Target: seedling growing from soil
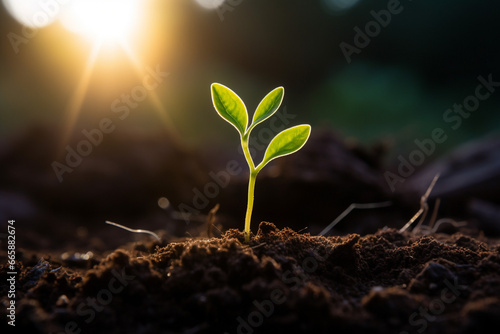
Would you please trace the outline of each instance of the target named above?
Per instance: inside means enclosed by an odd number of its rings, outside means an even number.
[[[311,126],[307,124],[298,125],[282,131],[273,138],[267,148],[261,163],[256,166],[249,151],[249,137],[252,130],[260,123],[272,116],[278,109],[282,102],[284,94],[284,87],[278,87],[265,96],[258,106],[253,116],[252,122],[248,126],[248,113],[245,105],[239,96],[226,86],[214,82],[211,87],[212,100],[215,108],[220,116],[236,128],[240,136],[241,144],[245,158],[249,166],[248,204],[245,219],[245,240],[249,242],[251,217],[253,208],[256,177],[262,168],[272,160],[284,156],[294,153],[304,146],[309,137],[311,130]]]

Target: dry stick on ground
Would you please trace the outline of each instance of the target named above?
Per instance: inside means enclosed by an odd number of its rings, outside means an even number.
[[[440,204],[440,198],[436,198],[436,202],[431,219],[428,226],[420,226],[422,221],[422,219],[419,223],[414,229],[414,231],[419,229],[424,230],[421,232],[430,233],[434,233],[438,230],[439,226],[445,223],[448,223],[456,227],[462,227],[467,225],[467,221],[462,221],[458,222],[453,219],[449,218],[443,218],[436,221],[438,211]]]
[[[467,222],[465,221],[460,221],[458,222],[453,219],[449,218],[442,218],[436,222],[436,225],[431,229],[429,233],[435,233],[438,229],[441,224],[448,223],[452,224],[455,227],[462,227],[467,225]]]
[[[212,236],[213,228],[216,216],[216,214],[220,206],[218,202],[209,212],[206,219],[207,227],[207,237],[209,237],[210,238]]]
[[[440,198],[437,198],[436,201],[432,216],[428,227],[432,230],[436,221],[438,211],[440,204]]]
[[[410,227],[417,218],[423,213],[423,217],[422,218],[418,224],[418,226],[420,226],[427,213],[428,209],[428,207],[427,200],[429,196],[439,177],[439,174],[437,174],[432,181],[425,194],[421,197],[420,204],[420,208],[417,212],[399,231],[401,233],[403,232]]]
[[[427,229],[432,228],[433,225],[435,221],[437,215],[437,211],[440,203],[440,199],[437,199],[436,202],[430,221],[428,225],[429,226],[422,226],[422,225],[425,220],[427,216],[429,208],[427,201],[424,205],[424,211],[419,221],[413,230],[414,232],[418,231],[422,229]]]
[[[327,233],[353,210],[356,209],[369,209],[385,207],[392,205],[392,201],[384,201],[386,202],[374,203],[353,203],[345,210],[331,223],[319,233],[320,236],[324,236]]]
[[[142,229],[132,229],[128,227],[115,223],[110,221],[106,221],[106,224],[112,225],[126,230],[130,232],[137,233],[141,233],[148,234],[154,237],[160,242],[161,240],[158,235],[151,231]]]

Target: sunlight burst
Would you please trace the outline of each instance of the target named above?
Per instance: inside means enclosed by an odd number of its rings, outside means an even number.
[[[61,16],[61,22],[65,28],[71,31],[85,36],[93,41],[121,43],[122,39],[127,39],[136,27],[141,16],[141,4],[145,1],[135,0],[75,0],[67,5]]]
[[[58,157],[62,156],[65,146],[70,142],[70,138],[79,115],[83,103],[85,99],[89,84],[100,49],[101,45],[99,44],[95,44],[86,64],[84,71],[76,89],[73,94],[67,108],[68,119],[64,128],[64,132],[61,141],[61,145],[58,151]]]

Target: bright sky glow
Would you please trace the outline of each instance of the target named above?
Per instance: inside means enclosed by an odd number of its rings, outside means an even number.
[[[13,18],[21,24],[35,29],[42,28],[57,21],[58,25],[51,29],[47,29],[43,35],[47,36],[51,33],[60,38],[45,39],[58,44],[46,44],[45,50],[53,52],[62,58],[64,54],[84,50],[76,46],[80,40],[73,41],[73,33],[82,36],[88,43],[89,56],[83,67],[81,76],[67,105],[67,118],[61,142],[61,153],[69,141],[80,114],[84,109],[85,102],[92,98],[89,88],[99,86],[98,78],[105,62],[113,61],[109,67],[116,68],[127,65],[126,70],[134,69],[139,83],[148,75],[147,68],[156,68],[161,65],[144,64],[142,57],[151,57],[151,53],[156,52],[156,48],[172,42],[173,38],[167,29],[156,29],[159,27],[179,25],[176,1],[120,0],[1,0],[2,4]],[[175,137],[175,130],[161,99],[155,91],[148,91],[149,104],[158,114],[161,120]],[[224,0],[195,0],[206,8],[215,8],[224,3]],[[82,66],[80,62],[74,66]],[[64,58],[71,62],[71,58]],[[116,80],[123,80],[120,76]],[[117,97],[110,97],[110,101]],[[34,42],[31,46],[37,46]]]

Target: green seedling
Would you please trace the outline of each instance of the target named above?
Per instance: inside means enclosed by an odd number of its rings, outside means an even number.
[[[304,146],[308,139],[311,131],[311,126],[307,124],[298,125],[282,131],[273,138],[267,148],[262,163],[255,165],[249,150],[249,137],[252,130],[260,123],[272,116],[279,108],[282,102],[284,94],[284,87],[278,87],[265,96],[258,106],[253,116],[252,122],[248,126],[248,113],[245,105],[239,96],[226,86],[214,82],[211,86],[212,101],[216,110],[221,117],[236,128],[240,136],[242,149],[250,171],[248,190],[248,201],[245,219],[245,241],[249,242],[251,217],[253,208],[255,184],[257,176],[264,166],[274,159],[294,153]]]

